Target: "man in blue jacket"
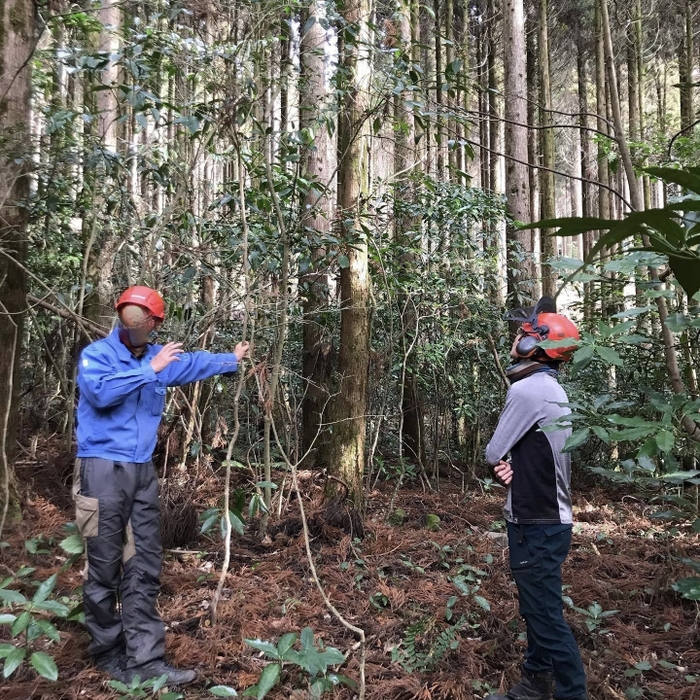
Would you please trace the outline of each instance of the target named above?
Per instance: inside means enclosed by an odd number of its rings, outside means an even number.
[[[579,336],[576,326],[567,318],[557,313],[552,299],[544,296],[534,308],[511,313],[509,319],[523,321],[511,350],[512,365],[506,371],[511,383],[497,427],[486,449],[486,459],[498,480],[509,488],[503,515],[507,521],[510,565],[518,590],[520,613],[526,622],[527,646],[521,681],[502,694],[490,694],[486,700],[587,700],[585,672],[577,644],[563,615],[561,566],[569,551],[572,532],[571,470],[570,455],[562,451],[571,428],[548,431],[542,429],[569,413],[567,395],[557,380],[560,364],[570,358]],[[545,340],[558,342],[555,347],[539,345]]]
[[[156,607],[162,560],[157,477],[151,459],[164,406],[167,386],[178,386],[235,371],[248,350],[248,342],[238,343],[233,353],[183,352],[182,343],[170,342],[162,346],[148,342],[164,320],[165,306],[161,295],[153,289],[138,286],[127,289],[116,303],[120,323],[107,338],[92,343],[82,351],[78,366],[77,455],[73,492],[76,503],[76,521],[86,543],[87,569],[84,584],[84,606],[86,625],[91,638],[89,650],[99,668],[126,684],[138,675],[142,681],[166,674],[170,685],[190,683],[197,677],[194,671],[176,669],[165,661],[165,629]]]

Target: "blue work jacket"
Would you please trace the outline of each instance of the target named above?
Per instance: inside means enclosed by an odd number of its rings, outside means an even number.
[[[162,345],[148,345],[143,355],[137,359],[119,339],[119,329],[115,329],[110,335],[87,346],[80,356],[77,379],[80,395],[77,411],[77,426],[78,458],[96,457],[118,461],[144,463],[150,460],[156,444],[157,432],[165,404],[167,386],[178,386],[236,370],[238,363],[236,355],[232,353],[213,354],[205,351],[184,353],[157,374],[151,366],[151,360],[161,349]]]

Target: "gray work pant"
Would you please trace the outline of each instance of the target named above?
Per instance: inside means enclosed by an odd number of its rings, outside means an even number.
[[[119,462],[98,458],[83,458],[76,461],[73,490],[76,507],[76,522],[86,543],[87,565],[83,590],[86,625],[91,638],[89,652],[94,656],[125,651],[131,668],[164,656],[165,627],[156,607],[162,561],[157,478],[152,462],[142,463]],[[121,604],[121,615],[118,609],[118,597]]]

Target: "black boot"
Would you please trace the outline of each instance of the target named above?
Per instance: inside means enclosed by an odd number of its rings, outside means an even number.
[[[552,700],[552,694],[554,678],[552,672],[532,673],[524,669],[521,681],[503,694],[490,694],[484,700]]]
[[[111,678],[126,684],[130,682],[130,677],[127,668],[127,659],[124,649],[118,651],[108,652],[95,657],[94,660],[97,668],[110,676]]]
[[[191,670],[181,670],[174,667],[169,664],[163,659],[158,659],[139,666],[128,669],[129,679],[129,685],[138,674],[140,682],[167,675],[166,685],[171,686],[179,686],[191,683],[196,679],[197,675],[195,671]]]

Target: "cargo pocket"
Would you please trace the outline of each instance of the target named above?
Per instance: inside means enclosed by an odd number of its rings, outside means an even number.
[[[78,493],[75,497],[76,509],[76,525],[83,538],[93,537],[98,535],[99,529],[99,502],[97,498],[91,498]]]
[[[152,415],[157,416],[162,415],[165,406],[166,392],[166,386],[155,385],[154,392],[152,397],[151,410]]]

